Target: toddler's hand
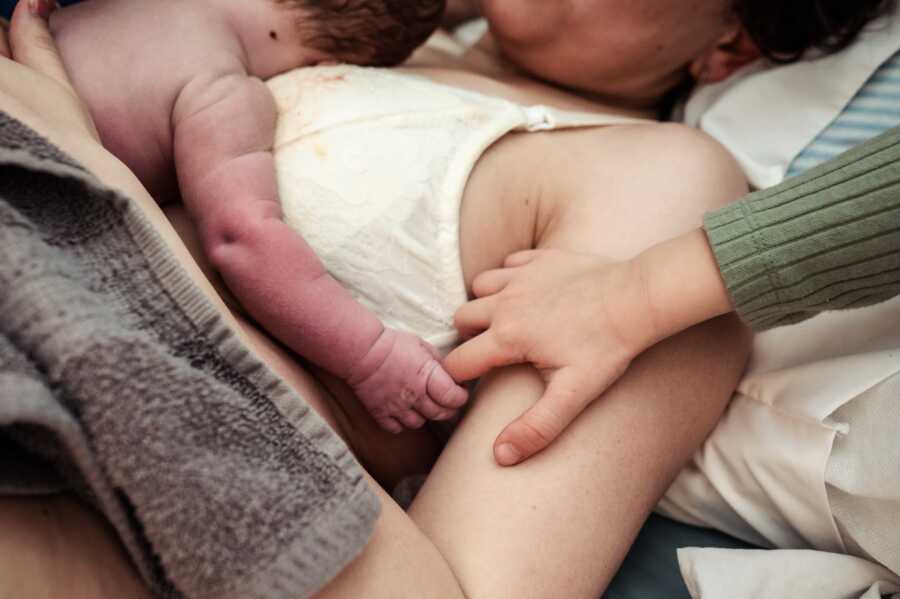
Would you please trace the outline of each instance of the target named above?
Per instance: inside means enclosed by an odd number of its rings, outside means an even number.
[[[506,466],[523,461],[552,443],[581,411],[622,375],[634,357],[658,338],[652,314],[639,277],[628,263],[612,263],[598,256],[554,250],[534,250],[511,255],[506,261],[505,268],[481,273],[472,284],[478,298],[460,308],[455,317],[457,326],[463,334],[480,333],[451,352],[444,363],[456,380],[467,380],[481,376],[491,369],[513,363],[530,362],[541,372],[547,385],[544,395],[535,405],[503,430],[495,442],[494,451],[497,462]]]
[[[354,366],[348,381],[358,397],[378,424],[390,432],[399,433],[405,428],[420,428],[425,420],[445,420],[453,417],[467,399],[467,392],[456,384],[439,363],[440,356],[426,343],[414,335],[386,328],[364,358]]]

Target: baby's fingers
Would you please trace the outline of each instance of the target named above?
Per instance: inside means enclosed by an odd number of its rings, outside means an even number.
[[[448,410],[434,401],[430,396],[426,395],[415,402],[413,406],[417,412],[427,419],[432,420],[438,420],[443,418]]]
[[[407,410],[395,416],[396,419],[400,421],[405,428],[410,429],[418,429],[424,425],[425,420],[420,414],[413,410]]]
[[[573,368],[566,368],[555,373],[542,398],[519,418],[504,429],[494,443],[494,453],[497,463],[502,466],[512,466],[527,459],[550,445],[569,425],[597,396],[583,381],[583,377]]]
[[[468,399],[468,394],[466,390],[458,385],[439,363],[432,372],[426,386],[428,395],[432,401],[442,408],[453,409],[457,409],[464,405]]]
[[[505,289],[514,276],[518,273],[518,269],[514,268],[505,268],[485,271],[476,276],[472,284],[472,290],[475,296],[481,298],[487,296],[496,294]]]
[[[387,416],[374,419],[376,422],[382,429],[394,434],[400,434],[405,428],[395,418]]]

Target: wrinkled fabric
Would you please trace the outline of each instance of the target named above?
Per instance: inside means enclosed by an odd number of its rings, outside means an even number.
[[[750,366],[722,420],[666,494],[658,511],[683,522],[712,527],[761,547],[816,550],[831,555],[827,561],[805,561],[807,571],[816,564],[833,564],[843,557],[854,562],[862,560],[900,577],[900,446],[900,419],[896,410],[900,392],[900,297],[884,303],[852,311],[827,313],[794,326],[780,328],[757,335]],[[789,559],[795,554],[783,553],[780,561],[759,564],[779,564],[778,568],[748,570],[733,585],[775,584],[777,578],[786,585],[800,574]],[[692,560],[697,565],[712,554],[698,553]]]

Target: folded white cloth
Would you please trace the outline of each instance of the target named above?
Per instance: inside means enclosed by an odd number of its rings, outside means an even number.
[[[832,553],[802,550],[739,550],[690,548],[678,550],[681,570],[693,599],[712,599],[725,597],[732,599],[880,599],[884,596],[900,599],[900,579],[888,570],[864,560]],[[792,576],[784,576],[784,571],[789,568]]]
[[[720,595],[707,584],[702,597],[859,597],[854,595],[753,594],[755,588],[780,586],[787,590],[802,582],[814,565],[820,566],[819,578],[855,575],[856,569],[834,567],[842,557],[856,564],[856,556],[892,573],[893,579],[882,576],[876,580],[896,580],[900,572],[900,392],[900,297],[888,302],[856,311],[827,313],[803,323],[758,334],[750,366],[722,420],[658,505],[658,512],[681,521],[714,528],[765,548],[817,550],[831,555],[826,561],[794,561],[795,552],[779,552],[781,561],[744,563]],[[722,567],[727,562],[719,553],[690,554],[690,567],[682,563],[688,587],[701,588],[700,574],[707,568]],[[873,583],[847,578],[845,584],[864,590]]]

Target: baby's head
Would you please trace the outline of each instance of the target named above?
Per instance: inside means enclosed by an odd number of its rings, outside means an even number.
[[[446,0],[277,0],[279,4],[287,5],[296,10],[296,20],[300,38],[306,46],[313,48],[338,61],[356,64],[385,66],[394,65],[402,62],[433,33],[440,23]]]

